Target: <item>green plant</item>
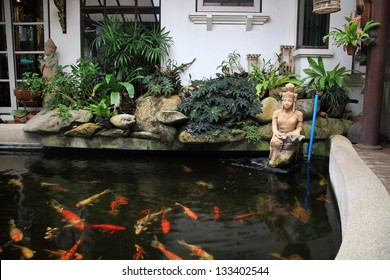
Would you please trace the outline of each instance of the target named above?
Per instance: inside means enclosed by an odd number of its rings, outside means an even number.
[[[259,132],[258,130],[258,126],[254,125],[246,125],[241,129],[246,132],[245,139],[246,139],[250,142],[254,143],[261,142],[262,140],[262,136]]]
[[[110,108],[110,102],[106,99],[102,98],[97,104],[90,104],[86,109],[90,111],[98,120],[102,120],[107,119],[112,115]]]
[[[166,31],[165,28],[160,29],[158,25],[153,25],[150,30],[141,23],[123,20],[118,17],[109,17],[100,22],[96,22],[97,27],[101,30],[101,34],[92,42],[92,47],[99,50],[99,58],[107,73],[113,73],[118,80],[132,80],[135,73],[135,69],[143,68],[143,77],[153,73],[154,65],[159,64],[162,59],[167,56],[173,43],[172,39],[169,35],[169,31]]]
[[[241,58],[240,54],[236,53],[236,51],[233,52],[228,55],[228,61],[224,60],[217,68],[218,69],[220,68],[224,76],[241,76],[246,74],[245,69],[242,67],[241,62]]]
[[[183,97],[182,102],[177,108],[189,117],[189,121],[185,127],[191,132],[199,134],[201,133],[210,134],[219,129],[220,125],[228,121],[240,121],[254,116],[261,111],[261,104],[255,93],[255,85],[254,81],[250,81],[244,77],[221,77],[214,79],[192,81],[191,86],[193,89],[189,97]]]
[[[308,76],[301,80],[304,82],[309,81],[306,85],[309,91],[315,91],[321,96],[320,99],[321,105],[323,110],[328,112],[332,115],[338,110],[339,106],[344,106],[349,100],[349,92],[347,83],[351,84],[351,72],[344,67],[340,67],[339,63],[331,70],[326,70],[322,57],[318,57],[317,61],[310,57],[308,59],[309,67],[302,70]]]
[[[73,81],[74,88],[76,89],[75,93],[77,93],[77,98],[79,101],[81,107],[87,105],[90,101],[91,93],[93,92],[93,88],[98,81],[99,76],[101,69],[98,63],[93,63],[90,59],[86,58],[79,58],[75,64],[70,65],[71,70],[70,77]]]
[[[16,109],[12,111],[12,115],[17,118],[21,118],[25,117],[28,113],[27,111],[19,109]]]
[[[126,91],[128,95],[132,99],[134,96],[134,85],[130,82],[121,82],[117,80],[113,74],[106,74],[101,82],[98,82],[93,88],[92,92],[92,96],[95,97],[95,96],[100,100],[104,99],[109,101],[111,105],[113,105],[115,111],[120,105],[121,101],[121,94]]]
[[[155,73],[144,78],[143,83],[147,89],[146,94],[149,95],[163,95],[167,97],[173,94],[179,94],[182,88],[180,74],[185,71],[188,67],[194,63],[195,59],[188,63],[184,63],[180,65],[176,65],[176,64],[173,60],[169,59],[166,63],[164,69],[163,69],[155,65]]]
[[[261,70],[258,66],[252,64],[253,72],[249,73],[248,79],[257,81],[256,90],[256,94],[261,98],[269,95],[270,91],[279,87],[283,87],[288,83],[292,83],[295,85],[300,85],[301,81],[298,74],[291,73],[281,70],[284,69],[285,62],[277,63],[272,63],[271,60],[266,62],[263,60],[264,66]]]
[[[56,110],[62,120],[68,121],[72,116],[70,112],[71,108],[63,104],[59,104]]]
[[[75,86],[77,83],[71,73],[65,72],[63,69],[68,66],[64,66],[66,67],[59,66],[55,76],[47,79],[47,81],[43,93],[47,97],[47,101],[45,106],[49,109],[57,109],[60,105],[64,105],[70,108],[81,108],[83,105],[83,101],[79,98],[77,85]]]
[[[348,22],[344,24],[342,29],[338,28],[331,28],[334,29],[322,38],[324,42],[330,38],[334,40],[333,44],[337,46],[342,46],[346,47],[350,45],[357,47],[362,43],[369,44],[369,42],[372,42],[374,36],[370,32],[374,29],[380,25],[380,23],[373,21],[368,21],[361,30],[358,25],[360,20],[360,16],[352,19],[352,15],[344,19]]]
[[[17,88],[23,90],[28,90],[31,92],[32,96],[39,93],[43,90],[45,85],[45,81],[43,77],[37,73],[29,72],[24,72],[22,75],[22,82],[17,83]]]

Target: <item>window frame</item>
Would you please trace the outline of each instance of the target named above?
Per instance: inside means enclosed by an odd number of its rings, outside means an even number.
[[[252,0],[254,1],[254,5],[253,7],[247,6],[205,6],[204,4],[204,0],[197,0],[196,3],[196,11],[199,12],[240,12],[257,13],[261,13],[262,11],[262,0]]]
[[[329,47],[329,43],[328,41],[322,45],[321,46],[317,45],[306,45],[304,44],[305,38],[304,39],[305,34],[304,30],[306,23],[305,25],[305,20],[309,20],[305,17],[305,11],[304,11],[306,2],[307,3],[312,3],[312,0],[298,0],[297,3],[297,28],[296,45],[296,49],[328,49]],[[317,15],[320,16],[326,16],[326,30],[323,35],[324,36],[328,34],[330,29],[330,16],[331,15],[328,14],[324,15]],[[321,39],[322,41],[322,36]]]

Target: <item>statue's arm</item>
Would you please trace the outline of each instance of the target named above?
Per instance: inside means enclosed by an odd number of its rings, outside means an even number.
[[[297,121],[296,129],[293,132],[293,134],[299,135],[301,133],[303,124],[303,113],[299,111],[296,111]]]
[[[276,138],[281,138],[282,136],[278,129],[278,125],[277,122],[278,116],[280,112],[280,109],[278,109],[274,111],[272,118],[272,128],[273,136],[278,137]]]

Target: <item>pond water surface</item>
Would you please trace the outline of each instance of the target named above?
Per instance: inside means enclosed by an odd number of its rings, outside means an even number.
[[[258,260],[296,258],[321,260],[334,259],[340,246],[340,225],[337,205],[328,178],[328,161],[324,159],[312,159],[310,166],[300,160],[297,168],[286,174],[264,168],[267,158],[248,156],[203,154],[141,153],[89,154],[67,151],[60,153],[31,154],[11,153],[0,153],[0,229],[1,259],[27,259],[28,255],[23,256],[22,245],[34,251],[33,260],[59,259],[59,255],[52,255],[49,251],[64,253],[83,237],[77,250],[83,259],[130,260],[136,257],[136,245],[144,249],[143,259],[168,259],[163,251],[150,245],[157,239],[169,251],[183,259],[199,259],[183,241],[189,244],[199,246],[216,260]],[[16,227],[22,231],[23,239],[15,243],[11,242],[9,221],[14,219]],[[70,221],[61,209],[80,217],[79,221]],[[141,219],[148,215],[156,214],[150,223],[143,224]],[[168,223],[162,224],[161,209],[165,209],[165,217]],[[95,201],[93,196],[109,189],[107,193],[101,194]],[[81,201],[91,197],[91,204],[85,204]],[[182,205],[190,209],[186,214]],[[81,223],[84,227],[83,231],[78,227]],[[110,229],[113,224],[118,228]],[[140,230],[137,234],[135,226]]]

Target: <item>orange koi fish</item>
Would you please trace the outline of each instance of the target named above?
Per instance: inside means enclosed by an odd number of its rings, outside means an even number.
[[[33,251],[27,247],[19,245],[14,244],[11,246],[13,246],[20,249],[22,254],[23,258],[27,259],[31,259],[34,255],[35,251]]]
[[[117,195],[115,198],[115,202],[116,200],[117,204],[122,205],[128,204],[128,199],[125,197],[121,195]]]
[[[138,220],[135,226],[135,232],[137,235],[141,233],[143,231],[147,229],[147,225],[151,224],[151,221],[155,220],[157,217],[157,216],[161,214],[164,209],[165,213],[172,210],[171,208],[164,208],[160,211],[155,213],[151,213],[147,214],[144,218]]]
[[[78,229],[80,230],[84,230],[85,228],[85,224],[83,220],[76,214],[73,212],[69,210],[64,209],[64,208],[60,203],[53,199],[51,201],[51,206],[65,218],[67,222],[68,222]]]
[[[161,226],[161,227],[163,234],[167,234],[170,230],[170,222],[166,219],[165,210],[166,209],[162,209]]]
[[[182,260],[182,258],[173,253],[166,249],[164,245],[158,241],[156,235],[155,238],[151,243],[151,246],[158,249],[170,260]]]
[[[151,210],[151,208],[147,209],[145,209],[141,210],[139,214],[141,215],[144,214],[149,214]]]
[[[24,185],[21,183],[22,182],[16,179],[10,179],[8,182],[8,184],[16,187],[21,187]]]
[[[117,231],[121,231],[126,230],[126,228],[122,226],[119,226],[111,224],[88,224],[87,227],[90,228],[96,228],[102,230],[104,232],[109,232],[109,234],[112,234]]]
[[[219,219],[220,215],[220,210],[218,206],[214,206],[213,208],[214,216],[214,222],[215,222]]]
[[[9,234],[11,239],[14,243],[21,241],[23,238],[23,232],[18,228],[16,226],[14,219],[11,219],[9,220],[10,230]]]
[[[94,195],[93,195],[90,197],[78,202],[76,205],[76,207],[79,207],[90,204],[97,199],[102,195],[106,194],[107,193],[112,191],[109,189],[107,189],[102,192]]]
[[[113,214],[118,211],[116,209],[119,205],[116,201],[112,201],[110,204],[110,213]]]
[[[190,167],[186,165],[183,166],[183,171],[187,173],[192,173],[192,171],[191,167]]]
[[[296,204],[296,205],[291,212],[291,214],[297,218],[302,222],[306,224],[309,220],[310,219],[311,211],[304,208],[303,208],[297,198],[295,196]]]
[[[233,217],[233,220],[240,220],[248,218],[253,216],[254,215],[259,214],[256,212],[251,212],[249,213],[248,213],[237,215]]]
[[[320,196],[316,198],[316,200],[321,201],[328,203],[329,203],[331,202],[327,199],[326,195],[322,194]]]
[[[200,180],[201,181],[197,181],[196,184],[198,186],[202,187],[206,187],[208,189],[213,189],[214,187],[215,186],[211,183],[208,183],[204,181]]]
[[[178,243],[188,248],[192,253],[193,254],[197,256],[201,259],[206,260],[214,260],[214,257],[203,250],[198,246],[189,244],[187,243],[183,240],[179,240]]]
[[[118,194],[115,198],[115,200],[110,203],[110,212],[111,214],[115,214],[117,212],[117,208],[119,205],[123,205],[128,204],[128,199],[126,197],[119,195]]]
[[[78,241],[72,246],[72,248],[65,252],[65,254],[58,259],[62,260],[69,260],[74,259],[76,252],[79,247],[84,239],[84,230],[80,237]]]
[[[133,260],[137,260],[144,259],[144,255],[147,255],[143,248],[137,244],[135,244],[136,252],[133,256]]]
[[[60,250],[54,251],[46,249],[42,249],[45,251],[49,253],[49,257],[52,256],[56,256],[60,257],[60,258],[64,256],[67,251],[63,250]],[[84,258],[83,255],[76,252],[75,251],[74,258],[73,256],[72,260],[80,260]]]
[[[327,184],[327,180],[323,175],[319,174],[320,178],[319,183],[320,186],[325,186]]]
[[[59,184],[51,183],[42,182],[39,184],[43,187],[50,187],[50,189],[51,189],[58,192],[69,192],[69,189],[66,187],[58,185]]]
[[[198,216],[191,210],[185,206],[181,204],[176,202],[175,205],[178,205],[183,208],[183,209],[188,216],[193,219],[196,220],[198,219]]]

